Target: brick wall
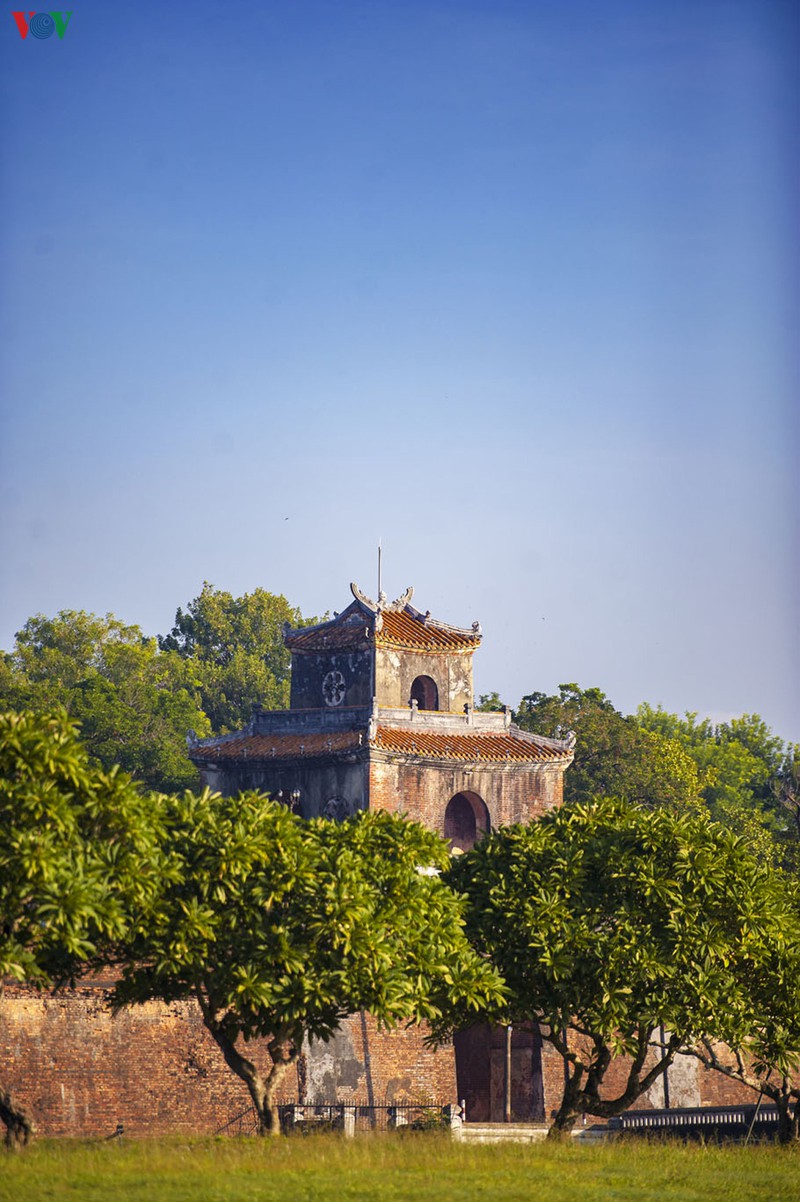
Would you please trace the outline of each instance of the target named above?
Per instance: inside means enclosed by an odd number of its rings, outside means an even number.
[[[156,1134],[178,1130],[211,1132],[249,1104],[247,1089],[226,1067],[220,1053],[203,1026],[198,1009],[194,1003],[148,1004],[111,1016],[103,988],[83,987],[54,996],[10,985],[0,1006],[0,1078],[11,1090],[16,1100],[30,1111],[42,1135],[102,1136],[113,1132],[119,1122],[133,1134]]]
[[[126,1010],[113,1018],[105,1002],[106,990],[89,985],[54,996],[18,986],[9,986],[0,1007],[0,1080],[33,1117],[40,1134],[100,1137],[111,1134],[120,1122],[131,1135],[155,1135],[179,1131],[212,1133],[251,1104],[245,1085],[226,1067],[219,1049],[207,1033],[195,1003],[148,1004]],[[298,1070],[292,1069],[282,1091],[287,1098],[334,1101],[456,1100],[453,1048],[433,1052],[423,1044],[425,1029],[380,1031],[371,1015],[356,1015],[346,1020],[333,1042],[305,1047]],[[247,1045],[248,1055],[266,1070],[270,1058],[259,1040]]]
[[[444,812],[451,798],[462,791],[476,794],[487,804],[492,828],[538,817],[562,802],[563,768],[550,765],[529,768],[493,766],[444,765],[436,762],[381,758],[373,753],[370,758],[369,808],[408,813],[409,817],[444,835]]]

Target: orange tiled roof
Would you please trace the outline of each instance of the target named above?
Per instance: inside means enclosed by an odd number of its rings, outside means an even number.
[[[533,736],[511,731],[500,734],[476,733],[449,733],[413,725],[405,728],[380,725],[369,746],[379,750],[406,755],[455,761],[501,763],[509,762],[546,762],[570,757],[571,753],[547,746]],[[255,761],[322,757],[367,746],[367,731],[365,727],[361,730],[322,732],[309,732],[301,734],[244,734],[225,737],[217,741],[210,740],[191,749],[190,754],[193,760],[251,760]]]
[[[480,634],[474,630],[464,630],[425,618],[410,607],[398,612],[388,611],[382,613],[382,627],[375,635],[375,645],[437,651],[457,651],[473,649],[480,643]]]
[[[387,609],[381,611],[379,617],[356,601],[333,620],[311,627],[285,631],[285,645],[292,651],[310,651],[352,648],[366,645],[373,640],[376,646],[436,652],[449,651],[458,652],[475,649],[482,639],[478,629],[462,629],[428,618],[410,606],[398,611]]]
[[[568,757],[571,753],[554,749],[538,742],[535,738],[509,732],[501,734],[452,734],[411,726],[407,728],[379,726],[374,746],[383,750],[426,757],[464,761],[503,762],[510,761],[549,761]]]
[[[227,737],[215,743],[208,741],[190,750],[191,759],[242,759],[262,760],[322,756],[335,752],[353,749],[366,742],[366,731],[351,731],[291,734],[243,734],[237,737]]]

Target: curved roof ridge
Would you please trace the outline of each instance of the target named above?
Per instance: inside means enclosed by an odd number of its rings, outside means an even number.
[[[309,626],[292,627],[285,623],[283,629],[284,644],[289,646],[291,642],[305,636],[314,636],[340,626],[355,614],[368,619],[373,619],[374,615],[358,601],[354,600],[341,612],[335,613],[333,617]]]
[[[513,733],[515,737],[528,741],[536,742],[540,745],[558,751],[571,752],[575,744],[568,739],[560,739],[525,730],[514,723],[509,726],[509,732]]]
[[[352,645],[354,639],[358,642],[366,635],[380,645],[459,652],[474,650],[481,642],[482,634],[479,622],[474,622],[469,629],[434,618],[429,611],[424,613],[407,602],[400,608],[395,608],[396,603],[371,609],[365,601],[357,596],[343,611],[315,625],[292,628],[286,624],[283,630],[284,644],[291,650],[310,651],[317,647],[327,647]]]
[[[446,632],[470,638],[482,638],[482,633],[479,621],[474,622],[470,628],[461,627],[432,617],[429,610],[425,615],[411,605],[406,605],[402,612],[406,613],[411,617],[419,620],[427,626],[433,626]]]
[[[375,624],[375,641],[378,646],[426,651],[460,653],[475,651],[482,638],[479,629],[468,630],[439,622],[406,607],[401,611],[387,611],[380,614],[381,621]]]

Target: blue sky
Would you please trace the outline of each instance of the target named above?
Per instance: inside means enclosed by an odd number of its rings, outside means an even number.
[[[756,710],[785,738],[800,739],[797,274],[798,6],[778,0],[623,0],[263,3],[246,10],[201,0],[190,5],[76,3],[64,39],[22,40],[9,12],[0,17],[2,211],[0,215],[2,446],[0,450],[0,646],[8,648],[29,614],[71,608],[112,612],[154,634],[208,581],[237,594],[263,585],[315,614],[345,606],[350,578],[374,590],[376,541],[383,538],[385,587],[395,595],[414,583],[419,606],[455,623],[483,622],[475,682],[510,701],[568,680],[602,687],[625,712],[642,700],[721,716]]]

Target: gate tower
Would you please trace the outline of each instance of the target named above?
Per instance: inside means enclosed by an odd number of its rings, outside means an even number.
[[[190,753],[207,785],[229,796],[249,788],[264,791],[309,819],[318,815],[341,819],[367,808],[403,813],[445,836],[455,852],[467,850],[483,833],[498,825],[529,821],[562,802],[564,771],[573,759],[572,741],[551,739],[523,731],[512,723],[510,712],[484,713],[474,710],[472,658],[482,639],[479,622],[466,629],[449,625],[411,606],[412,588],[390,603],[382,592],[374,602],[352,583],[353,602],[333,619],[311,627],[284,630],[285,643],[291,654],[291,707],[286,711],[255,710],[248,728],[229,735],[191,742]]]
[[[256,709],[246,730],[193,743],[189,751],[207,785],[229,796],[248,788],[265,792],[307,818],[320,815],[340,820],[367,808],[402,813],[446,837],[454,855],[467,850],[491,828],[539,817],[563,800],[563,773],[573,759],[573,739],[551,739],[523,731],[511,722],[511,714],[475,712],[472,658],[482,639],[479,622],[464,629],[439,621],[411,606],[412,588],[391,603],[381,591],[374,602],[352,583],[353,602],[333,619],[311,627],[283,630],[291,657],[290,709],[283,711]],[[467,1119],[483,1121],[503,1118],[507,1048],[506,1032],[478,1024],[456,1035],[453,1048],[427,1050],[413,1030],[380,1033],[366,1014],[347,1018],[329,1045],[306,1047],[298,1065],[298,1091],[304,1099],[339,1102],[363,1096],[402,1100],[420,1093],[466,1099]],[[511,1045],[511,1101],[515,1119],[543,1118],[544,1089],[541,1039],[537,1028],[515,1028]]]

